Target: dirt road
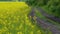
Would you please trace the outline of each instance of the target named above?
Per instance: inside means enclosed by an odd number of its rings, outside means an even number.
[[[60,34],[60,30],[59,26],[55,25],[54,25],[46,20],[47,21],[43,20],[41,20],[38,16],[36,19],[38,25],[42,27],[43,29],[47,29],[51,31],[52,33],[53,34]],[[34,17],[35,15],[35,8],[32,8],[32,10],[29,16],[30,16]],[[44,13],[42,9],[38,8],[36,9],[38,10],[44,15],[42,16],[48,15]],[[33,17],[32,19],[34,20]],[[52,17],[53,17],[53,16],[52,15]],[[47,33],[48,33],[48,32],[47,31]]]

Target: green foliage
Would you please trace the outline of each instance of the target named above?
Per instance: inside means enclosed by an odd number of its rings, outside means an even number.
[[[55,16],[60,17],[59,14],[60,16],[60,0],[50,0],[47,5],[48,9],[49,13],[50,12]]]
[[[49,0],[30,0],[25,2],[27,3],[27,4],[31,6],[42,6],[46,5]]]
[[[30,6],[35,6],[33,7],[37,6],[38,8],[38,6],[40,7],[43,6],[41,7],[46,6],[47,9],[49,13],[50,13],[57,17],[60,17],[59,14],[60,16],[60,0],[30,0],[25,2]]]

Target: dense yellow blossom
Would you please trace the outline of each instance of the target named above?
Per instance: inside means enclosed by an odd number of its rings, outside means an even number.
[[[37,28],[37,26],[35,24],[32,24],[32,22],[29,19],[27,15],[29,14],[30,11],[30,7],[25,2],[0,2],[0,34],[33,34],[38,32],[39,33],[40,31],[36,31],[36,30],[41,30]],[[34,19],[36,19],[36,17]],[[26,29],[26,30],[25,30]],[[36,32],[35,32],[36,31]]]

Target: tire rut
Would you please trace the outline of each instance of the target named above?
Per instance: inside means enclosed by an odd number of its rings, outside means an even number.
[[[38,16],[36,19],[38,25],[42,27],[44,29],[49,29],[52,33],[53,34],[60,34],[60,31],[57,26],[47,22],[46,20],[46,23],[43,19],[42,21]],[[35,8],[32,8],[31,13],[28,15],[31,16],[34,21],[33,17],[35,16]],[[46,14],[44,13],[43,11],[44,15]]]

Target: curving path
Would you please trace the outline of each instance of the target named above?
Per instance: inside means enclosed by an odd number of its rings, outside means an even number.
[[[44,29],[49,29],[52,33],[53,34],[60,34],[60,30],[59,26],[55,25],[54,25],[51,23],[47,21],[43,20],[41,20],[38,16],[36,19],[38,25],[42,27]],[[33,17],[31,18],[34,20],[33,18],[35,15],[35,10],[34,12],[35,8],[31,8],[33,9],[32,10],[30,14],[28,15]],[[43,13],[43,10],[40,8],[36,8],[36,9],[40,11],[44,16],[47,15],[44,11]],[[46,33],[48,34],[48,32]],[[52,15],[52,17],[53,17],[53,16]]]
[[[42,8],[37,7],[37,11],[38,9],[43,15],[49,19],[54,20],[52,21],[59,22],[60,24],[60,18],[58,18],[52,15],[47,14]]]

